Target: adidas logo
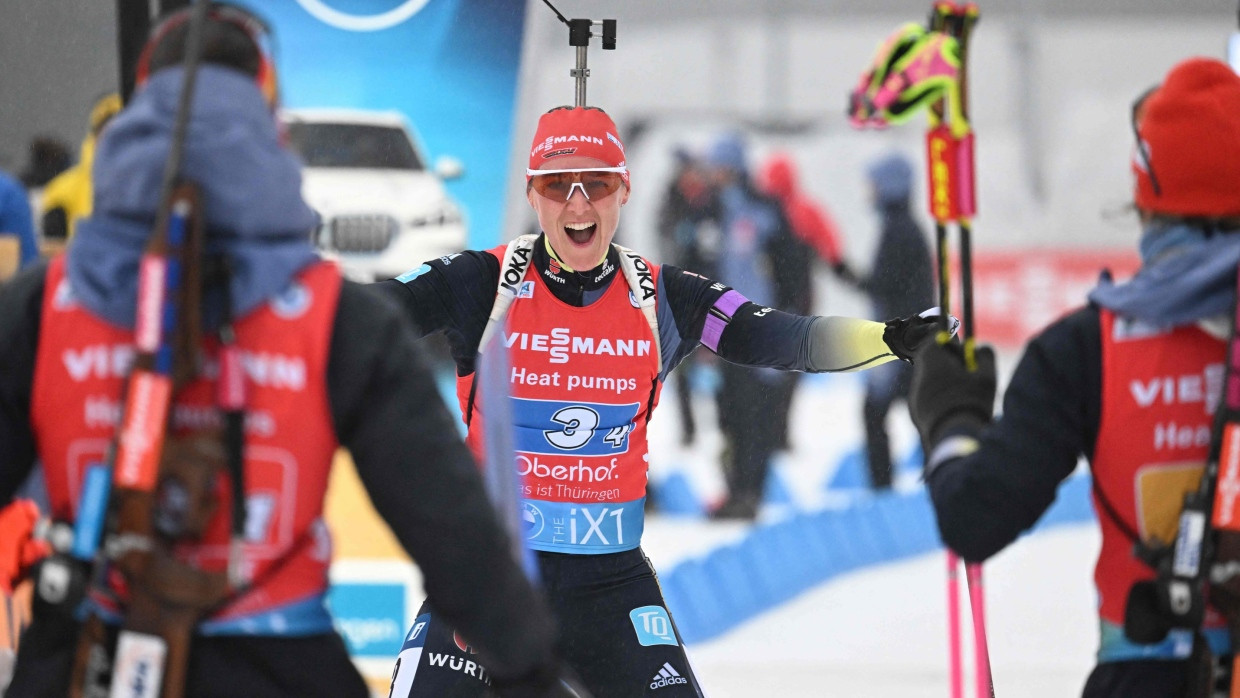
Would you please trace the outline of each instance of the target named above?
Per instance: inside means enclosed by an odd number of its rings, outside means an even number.
[[[680,684],[687,684],[687,680],[683,677],[674,669],[670,663],[665,662],[657,674],[653,677],[649,687],[652,689],[656,689],[671,685]]]

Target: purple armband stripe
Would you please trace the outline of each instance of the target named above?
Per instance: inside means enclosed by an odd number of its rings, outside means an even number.
[[[700,342],[713,352],[717,352],[721,335],[724,329],[738,308],[749,300],[735,290],[729,290],[720,297],[712,306],[706,318]]]

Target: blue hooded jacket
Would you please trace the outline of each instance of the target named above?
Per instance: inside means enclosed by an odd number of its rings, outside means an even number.
[[[205,207],[208,254],[226,254],[232,261],[231,297],[233,317],[242,316],[287,287],[294,274],[318,259],[309,237],[319,218],[301,197],[300,161],[280,144],[276,122],[254,79],[236,70],[209,64],[199,67],[182,159],[181,177],[199,186]],[[80,222],[67,254],[67,272],[74,297],[90,311],[115,325],[132,328],[135,314],[139,260],[152,233],[183,80],[183,69],[176,67],[159,70],[105,129],[98,143],[93,172],[94,196],[92,216]],[[207,312],[208,327],[218,322],[219,312]],[[220,297],[208,295],[208,307]]]

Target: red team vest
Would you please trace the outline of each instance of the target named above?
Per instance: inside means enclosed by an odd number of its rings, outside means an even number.
[[[511,394],[517,471],[521,476],[524,521],[529,546],[535,550],[582,554],[614,553],[638,547],[643,530],[648,461],[647,424],[660,392],[658,345],[620,270],[601,297],[587,307],[570,306],[554,296],[541,273],[529,270],[508,310],[502,336],[510,355],[509,389]],[[483,404],[476,400],[467,438],[476,455],[481,452]],[[457,390],[463,414],[467,412],[470,390],[476,374],[458,377]],[[506,245],[487,251],[503,261]],[[657,267],[648,263],[657,284]]]
[[[331,552],[330,537],[321,517],[330,466],[337,446],[325,382],[331,333],[342,277],[333,264],[318,263],[302,271],[290,288],[235,323],[234,329],[243,355],[248,391],[245,457],[246,521],[244,564],[253,585],[199,627],[203,633],[306,634],[330,630],[330,621],[323,604]],[[51,262],[47,276],[33,389],[32,420],[54,518],[73,520],[86,467],[103,461],[118,422],[123,381],[133,356],[132,331],[107,324],[73,301],[60,256]],[[219,424],[212,379],[199,378],[181,391],[174,406],[173,430],[181,433]],[[183,558],[210,571],[224,571],[228,553],[230,497],[226,483],[220,482],[219,507],[203,543],[184,550]],[[214,375],[217,343],[213,336],[204,344],[208,375]],[[105,613],[115,608],[107,600],[97,599]]]
[[[1221,392],[1225,343],[1193,325],[1157,332],[1104,309],[1100,311],[1102,376],[1102,410],[1092,466],[1094,481],[1123,523],[1145,540],[1155,536],[1167,543],[1174,541],[1184,494],[1198,488],[1210,445],[1212,418]],[[1192,639],[1173,636],[1156,649],[1132,644],[1121,633],[1128,592],[1135,582],[1154,578],[1154,571],[1132,554],[1133,542],[1094,495],[1103,543],[1095,571],[1102,628],[1101,662],[1150,657],[1186,656]],[[1221,628],[1223,620],[1212,610],[1207,613],[1206,628]]]

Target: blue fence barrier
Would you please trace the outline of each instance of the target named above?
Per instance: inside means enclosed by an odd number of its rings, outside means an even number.
[[[799,513],[773,524],[756,526],[743,538],[698,557],[680,562],[660,576],[666,600],[684,642],[699,642],[716,637],[742,622],[840,574],[876,564],[894,561],[942,549],[933,512],[926,490],[861,497],[848,507]],[[1077,475],[1061,485],[1056,501],[1034,528],[1034,532],[1052,526],[1093,520],[1094,515],[1089,501],[1090,478]]]

